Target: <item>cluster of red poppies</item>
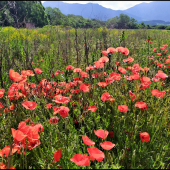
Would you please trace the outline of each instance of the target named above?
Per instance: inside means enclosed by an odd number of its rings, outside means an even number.
[[[25,154],[24,148],[25,150],[26,146],[29,150],[31,150],[36,147],[40,145],[41,141],[40,143],[39,137],[40,139],[39,133],[43,131],[44,129],[42,125],[40,124],[33,124],[33,123],[30,119],[30,118],[25,121],[22,121],[19,123],[18,130],[11,128],[13,139],[14,140],[12,146],[7,146],[4,147],[0,152],[0,156],[4,156],[6,157],[11,154],[12,156],[16,151],[19,154],[23,152]],[[27,121],[28,123],[30,120],[31,125],[26,125]],[[11,147],[12,147],[11,152],[10,149]]]

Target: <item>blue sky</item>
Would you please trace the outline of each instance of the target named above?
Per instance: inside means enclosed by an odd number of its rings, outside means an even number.
[[[153,2],[151,1],[64,1],[62,2],[70,3],[74,3],[85,4],[90,2],[91,3],[96,3],[103,6],[104,7],[109,8],[115,10],[125,10],[129,8],[134,6],[143,2],[148,3]],[[46,1],[41,1],[42,3]]]

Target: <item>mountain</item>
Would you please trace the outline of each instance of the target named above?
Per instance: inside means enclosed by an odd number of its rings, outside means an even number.
[[[145,25],[170,25],[170,22],[166,22],[162,20],[152,20],[148,21],[140,21],[138,22],[139,24],[143,22]]]
[[[55,7],[59,8],[62,13],[66,15],[70,14],[79,15],[85,18],[94,19],[92,18],[99,19],[105,21],[113,17],[118,16],[122,13],[134,18],[138,21],[140,21],[161,20],[166,22],[170,21],[170,11],[169,9],[170,5],[170,1],[155,1],[148,3],[141,3],[134,6],[128,9],[124,10],[114,10],[107,8],[104,7],[96,3],[80,4],[77,3],[71,4],[60,1],[45,1],[43,4],[44,8],[49,6],[53,8]]]
[[[136,5],[135,6],[130,8],[124,11],[131,14],[135,14],[137,16],[142,18],[142,21],[157,20],[170,21],[170,11],[169,9],[170,5],[170,1],[152,1],[154,2],[147,3],[143,3]]]
[[[126,14],[130,17],[132,17],[136,19],[137,20],[142,20],[142,18],[136,16],[136,15],[128,13],[129,12],[125,12],[122,10],[114,10],[107,8],[104,7],[98,4],[91,3],[85,4],[79,4],[77,3],[71,4],[60,1],[45,1],[43,4],[44,7],[48,7],[49,6],[53,8],[55,7],[59,8],[62,13],[66,15],[70,14],[79,15],[83,17],[83,18],[96,19],[102,20],[105,21],[110,18],[117,16],[118,16],[122,13]]]

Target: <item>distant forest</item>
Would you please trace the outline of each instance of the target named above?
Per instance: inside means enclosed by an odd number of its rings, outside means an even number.
[[[156,25],[144,24],[144,22],[139,23],[138,25],[138,21],[133,18],[131,18],[127,15],[125,14],[121,14],[118,16],[111,18],[106,21],[102,21],[97,19],[91,19],[83,18],[82,16],[69,14],[70,15],[65,15],[61,12],[59,8],[53,7],[55,8],[47,7],[46,8],[42,5],[41,1],[0,1],[0,22],[1,26],[13,26],[17,28],[21,27],[21,23],[26,22],[30,22],[35,24],[35,27],[42,27],[46,25],[61,25],[64,27],[69,26],[75,28],[97,28],[105,26],[105,27],[113,29],[113,28],[120,29],[163,29],[170,30],[170,26],[168,25]]]

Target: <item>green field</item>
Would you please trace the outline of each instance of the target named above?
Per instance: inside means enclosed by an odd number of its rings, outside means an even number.
[[[123,30],[102,28],[90,29],[75,29],[66,27],[54,26],[44,26],[46,27],[29,30],[27,29],[16,29],[12,27],[5,27],[0,30],[0,135],[0,169],[8,168],[23,169],[81,169],[147,169],[170,168],[170,79],[169,75],[170,67],[170,31],[166,30],[148,30],[144,29],[132,30]]]

